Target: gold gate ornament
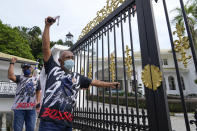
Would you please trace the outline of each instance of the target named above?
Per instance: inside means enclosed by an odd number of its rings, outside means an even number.
[[[174,47],[176,52],[180,54],[181,58],[178,59],[179,63],[180,62],[182,61],[185,68],[187,68],[188,62],[188,60],[192,58],[192,56],[190,55],[188,55],[187,51],[190,47],[189,43],[189,39],[186,35],[185,37],[183,32],[185,31],[185,28],[179,24],[177,22],[176,27],[176,31],[173,32],[173,35],[177,34],[178,40],[175,40],[174,43]]]
[[[92,79],[92,64],[89,64],[89,68],[88,77],[90,79]]]
[[[158,67],[153,65],[149,65],[149,64],[145,66],[142,72],[142,76],[141,78],[144,85],[148,88],[152,90],[152,88],[155,92],[160,85],[161,85],[162,79],[162,73]]]

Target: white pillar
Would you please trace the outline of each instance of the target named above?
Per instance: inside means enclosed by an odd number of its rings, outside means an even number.
[[[2,118],[2,126],[1,131],[6,131],[7,130],[6,123],[6,113],[4,111]]]

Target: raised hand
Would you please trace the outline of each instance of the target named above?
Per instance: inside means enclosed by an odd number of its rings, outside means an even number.
[[[45,24],[46,26],[50,26],[54,24],[56,20],[52,17],[48,16],[50,17],[45,18]]]
[[[15,63],[17,60],[18,59],[14,57],[11,59],[11,63]]]

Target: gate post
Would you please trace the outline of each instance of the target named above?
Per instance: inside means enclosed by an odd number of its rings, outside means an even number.
[[[149,81],[150,79],[149,87],[145,84],[146,86],[145,91],[146,101],[150,131],[171,131],[171,125],[169,115],[169,111],[167,99],[165,86],[162,85],[162,82],[159,87],[155,89],[154,85],[154,79],[153,70],[155,68],[151,68],[150,66],[152,65],[155,67],[159,67],[156,69],[160,70],[159,69],[161,70],[160,63],[160,54],[158,41],[153,11],[152,6],[152,1],[154,0],[136,0],[136,5],[138,24],[140,43],[142,62],[142,64],[143,70],[148,64],[150,68],[146,68],[150,73],[151,74],[147,76],[150,76]]]

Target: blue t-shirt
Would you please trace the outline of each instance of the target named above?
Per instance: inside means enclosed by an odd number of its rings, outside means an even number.
[[[92,80],[77,73],[70,73],[66,74],[56,62],[54,61],[53,56],[51,56],[48,61],[44,63],[45,67],[45,71],[47,75],[46,85],[45,90],[43,101],[41,109],[39,116],[43,121],[49,121],[62,124],[68,126],[72,126],[73,116],[73,110],[76,105],[77,98],[79,90],[82,88],[88,88],[92,81]]]

